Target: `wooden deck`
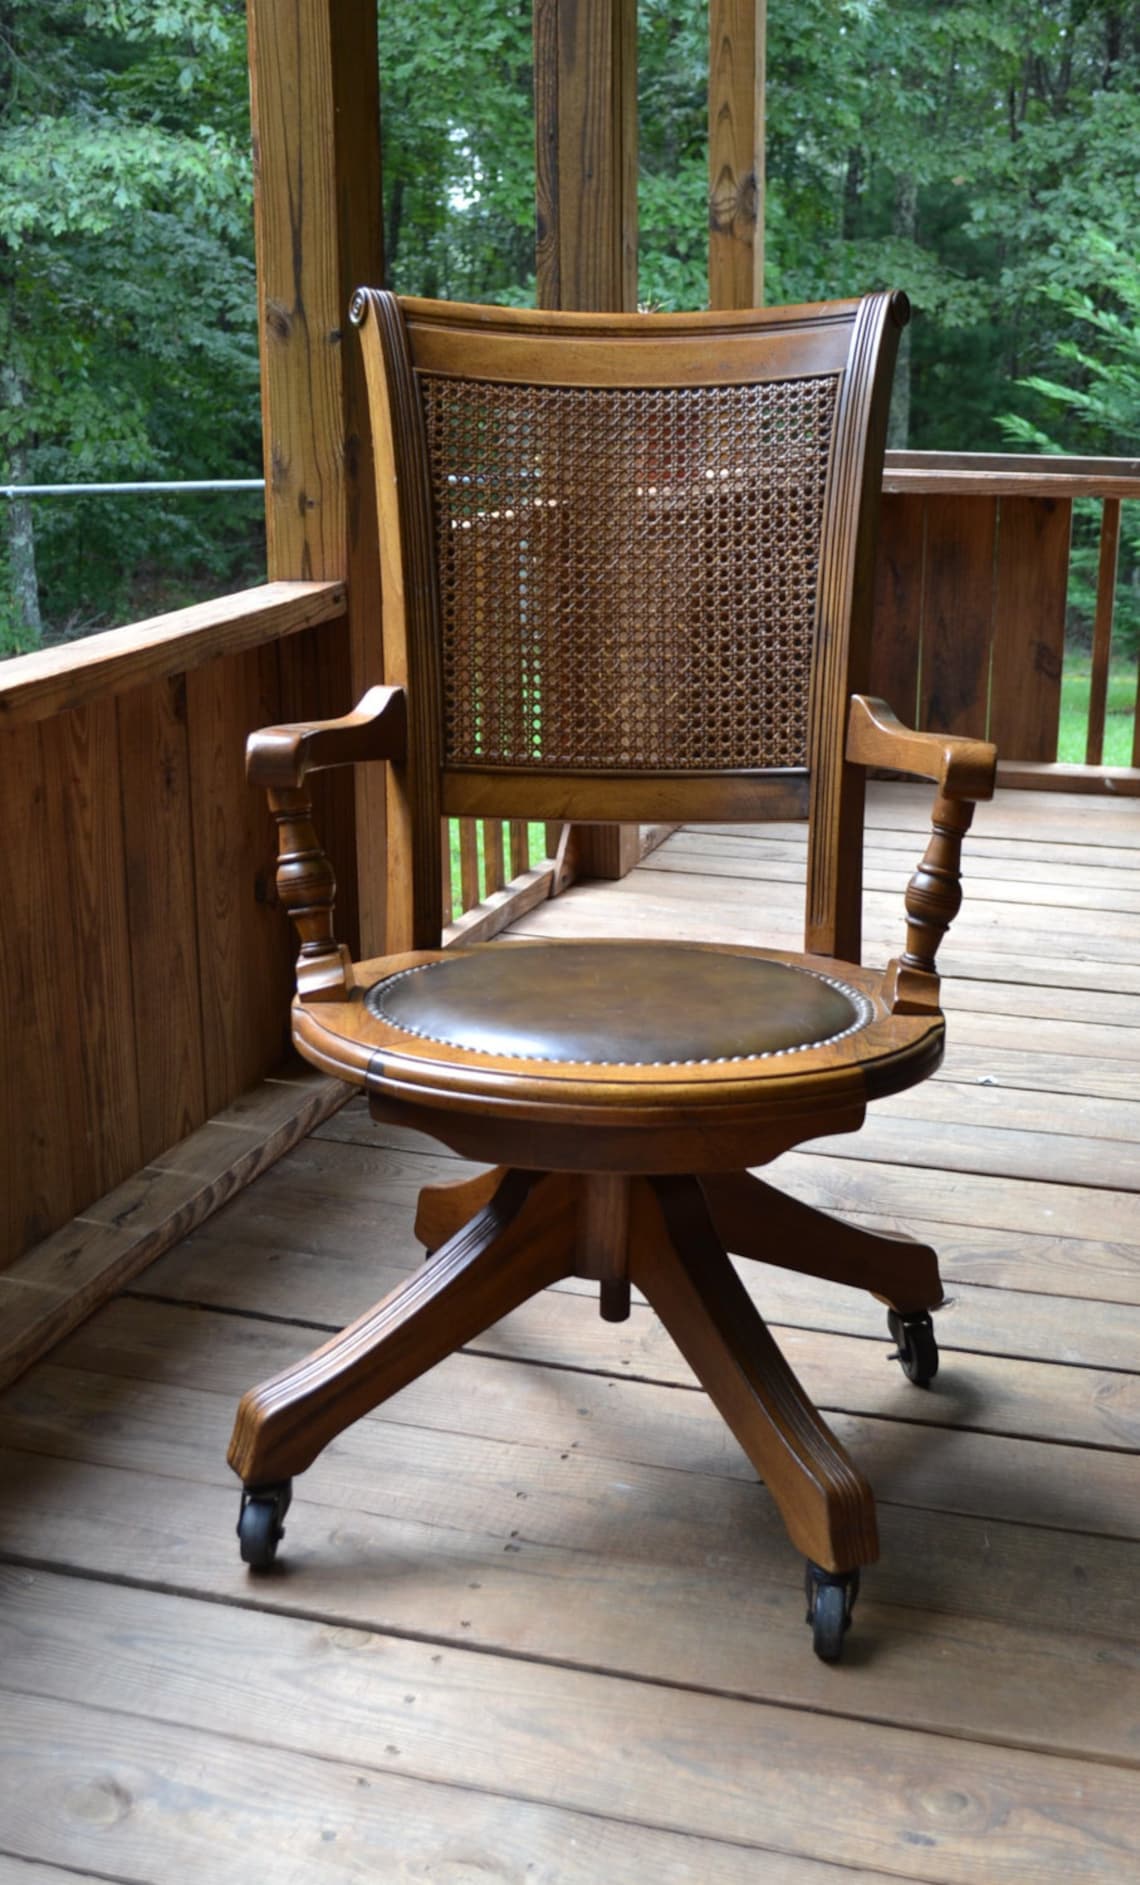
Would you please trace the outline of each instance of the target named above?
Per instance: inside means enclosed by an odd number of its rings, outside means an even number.
[[[171,1885],[319,1885],[353,1879],[731,1885],[864,1885],[889,1878],[963,1885],[1140,1880],[1137,1437],[1140,1421],[1140,806],[1025,792],[980,809],[968,862],[969,902],[944,951],[951,1046],[936,1079],[876,1108],[862,1133],[785,1156],[778,1180],[802,1198],[934,1241],[954,1300],[938,1322],[944,1365],[932,1392],[914,1390],[890,1363],[880,1307],[774,1268],[747,1277],[793,1363],[877,1488],[883,1544],[840,1669],[817,1663],[803,1621],[800,1562],[736,1447],[644,1306],[620,1327],[604,1325],[578,1285],[552,1290],[338,1441],[298,1485],[281,1567],[253,1581],[237,1563],[237,1489],[223,1459],[237,1393],[357,1313],[419,1261],[410,1228],[418,1186],[464,1168],[423,1140],[373,1128],[354,1103],[166,1257],[6,1396],[0,1559],[0,1881],[26,1885],[87,1878]],[[711,934],[796,945],[803,870],[802,832],[775,827],[678,833],[625,883],[584,888],[527,916],[525,933]],[[931,801],[925,791],[878,787],[868,815],[868,961],[901,942],[901,896]]]

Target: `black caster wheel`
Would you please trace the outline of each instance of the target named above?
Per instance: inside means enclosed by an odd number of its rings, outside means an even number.
[[[888,1313],[888,1327],[897,1349],[896,1357],[908,1379],[917,1386],[928,1387],[938,1372],[939,1360],[937,1342],[930,1313],[924,1311],[911,1314],[902,1314],[891,1309]]]
[[[274,1561],[279,1543],[284,1534],[284,1517],[291,1501],[291,1480],[279,1484],[243,1490],[237,1533],[239,1539],[241,1560],[253,1570],[267,1569]]]
[[[845,1634],[850,1626],[860,1581],[858,1570],[847,1573],[830,1573],[809,1560],[806,1565],[805,1588],[807,1599],[806,1621],[812,1628],[814,1654],[825,1662],[838,1662],[841,1658]]]

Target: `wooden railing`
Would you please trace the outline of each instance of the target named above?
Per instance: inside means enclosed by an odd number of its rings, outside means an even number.
[[[345,593],[341,583],[276,583],[72,644],[12,659],[0,666],[0,743],[5,867],[0,968],[0,1028],[5,1064],[0,1089],[0,1268],[153,1161],[258,1082],[286,1052],[293,945],[273,898],[273,845],[262,801],[244,781],[245,736],[256,726],[313,711],[315,675],[341,666]]]
[[[531,828],[525,820],[443,819],[441,851],[444,946],[467,945],[489,939],[552,893],[557,870],[556,859],[536,854],[541,847],[532,845]]]
[[[1005,785],[1136,791],[1139,782],[1124,770],[1101,767],[1112,638],[1121,501],[1140,498],[1140,461],[1129,460],[888,453],[885,473],[871,684],[917,727],[991,738],[998,745]],[[1056,764],[1064,668],[1073,504],[1084,497],[1102,505],[1089,712],[1083,767]],[[1131,768],[1140,767],[1140,710],[1134,715]]]

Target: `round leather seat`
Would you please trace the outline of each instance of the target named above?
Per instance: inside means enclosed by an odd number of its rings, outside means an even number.
[[[745,953],[704,949],[683,944],[590,941],[556,946],[506,945],[465,952],[403,970],[370,988],[365,1003],[375,1017],[414,1037],[475,1053],[553,1063],[589,1063],[600,1066],[696,1065],[768,1058],[826,1044],[864,1027],[873,1012],[865,997],[849,986],[806,968]]]

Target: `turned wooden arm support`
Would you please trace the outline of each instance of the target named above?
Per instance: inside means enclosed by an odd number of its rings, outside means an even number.
[[[296,968],[298,995],[303,1002],[344,1001],[352,986],[352,964],[348,950],[332,934],[336,876],[313,826],[311,797],[305,783],[307,773],[344,764],[385,759],[402,762],[406,753],[407,721],[405,693],[401,688],[377,687],[370,690],[351,713],[339,719],[269,728],[252,734],[247,744],[247,775],[253,783],[267,786],[270,808],[278,829],[277,892],[300,934],[301,946]]]
[[[961,906],[961,843],[971,823],[975,802],[992,798],[996,773],[996,748],[986,741],[908,730],[882,700],[856,695],[851,699],[846,756],[850,762],[917,775],[935,782],[939,789],[932,815],[932,833],[926,852],[906,890],[907,939],[905,952],[888,965],[882,992],[892,1013],[936,1012],[940,1006],[936,955],[942,939]]]
[[[376,686],[367,692],[352,712],[338,719],[265,728],[250,735],[246,750],[246,772],[251,783],[272,788],[299,788],[308,772],[365,761],[385,760],[402,761],[406,754],[407,732],[406,694],[402,688]]]

